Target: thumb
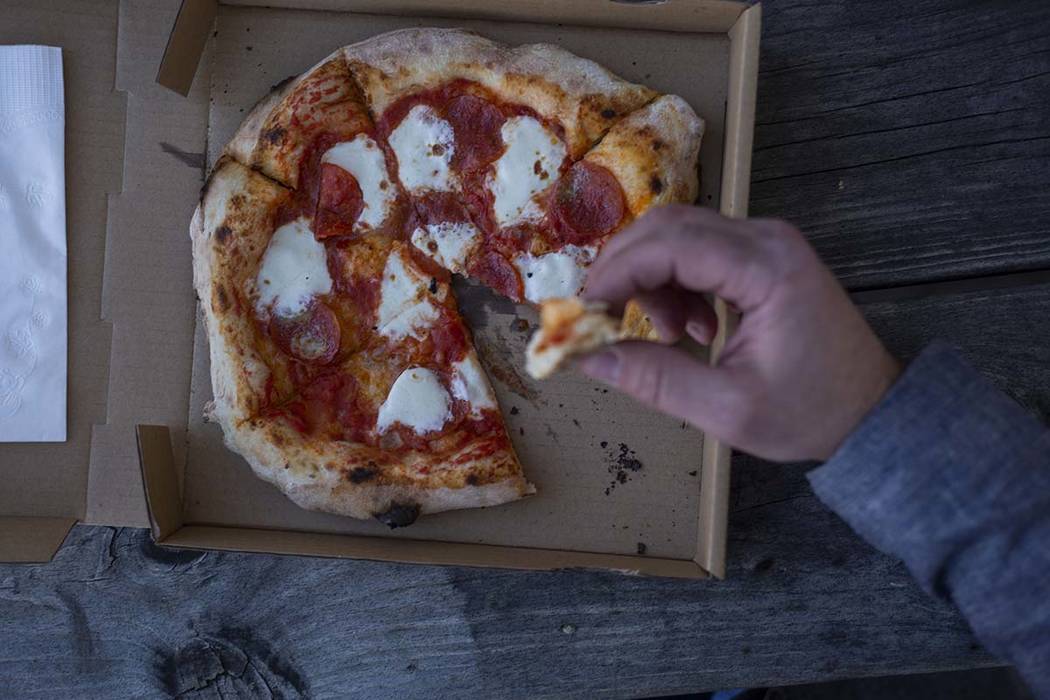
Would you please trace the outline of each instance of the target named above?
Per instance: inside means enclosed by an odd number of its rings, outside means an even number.
[[[647,405],[687,421],[702,429],[716,431],[723,427],[731,411],[732,397],[738,393],[731,374],[725,370],[707,364],[680,348],[644,341],[630,341],[619,343],[581,359],[578,366],[588,376],[609,384]]]

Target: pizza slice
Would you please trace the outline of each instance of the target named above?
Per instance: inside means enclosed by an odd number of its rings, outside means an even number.
[[[572,357],[587,353],[624,339],[625,335],[620,320],[606,313],[607,307],[604,303],[584,302],[575,297],[547,299],[540,306],[540,327],[530,340],[526,349],[526,370],[533,378],[543,379],[552,375]]]

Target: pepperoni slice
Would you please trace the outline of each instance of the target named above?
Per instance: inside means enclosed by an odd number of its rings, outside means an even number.
[[[466,331],[462,323],[458,319],[450,318],[446,316],[440,322],[433,325],[430,331],[430,337],[433,347],[433,361],[440,366],[447,366],[462,359],[468,346]]]
[[[612,232],[623,219],[626,207],[623,192],[617,179],[604,167],[584,161],[577,161],[556,183],[551,197],[550,208],[558,236],[565,243],[583,244]]]
[[[325,162],[321,167],[321,174],[314,225],[315,237],[321,239],[334,236],[347,235],[351,233],[353,223],[357,220],[363,208],[363,198],[361,190],[355,178],[350,173],[335,165]]]
[[[326,304],[315,300],[301,313],[293,317],[273,316],[269,323],[269,334],[280,349],[287,354],[301,361],[322,364],[326,364],[332,361],[340,348],[340,327],[335,313]]]
[[[474,260],[469,271],[471,275],[494,290],[518,302],[522,299],[522,282],[517,270],[506,258],[497,252],[490,250],[479,256]]]
[[[417,224],[434,224],[450,222],[467,222],[471,221],[470,215],[467,209],[453,192],[432,192],[426,193],[415,200],[415,204],[417,216]]]
[[[497,158],[503,150],[501,128],[504,121],[504,114],[494,105],[485,99],[469,94],[464,94],[451,99],[445,107],[445,115],[454,128],[456,143],[452,164],[459,172],[465,172],[479,170]]]

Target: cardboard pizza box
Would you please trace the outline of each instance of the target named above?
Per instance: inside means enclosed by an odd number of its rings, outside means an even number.
[[[251,473],[243,459],[223,448],[220,430],[202,420],[201,407],[210,397],[207,354],[192,287],[188,225],[206,172],[251,106],[281,80],[304,70],[337,47],[405,26],[463,26],[505,43],[549,42],[599,62],[627,79],[685,97],[708,123],[701,152],[701,203],[733,216],[747,215],[761,7],[719,0],[670,0],[652,3],[540,0],[267,0],[265,8],[246,1],[184,0],[180,7],[158,0],[124,1],[118,6],[63,11],[24,9],[0,31],[0,41],[49,43],[63,47],[67,87],[67,193],[70,269],[69,441],[59,445],[0,445],[0,561],[49,560],[74,522],[151,527],[156,542],[168,546],[530,569],[595,568],[661,576],[696,577],[724,574],[730,451],[694,430],[569,371],[540,384],[521,371],[524,345],[536,314],[461,280],[455,288],[529,478],[540,488],[537,496],[500,507],[429,515],[405,530],[301,510]],[[721,307],[723,330],[712,351],[717,352],[730,321]]]

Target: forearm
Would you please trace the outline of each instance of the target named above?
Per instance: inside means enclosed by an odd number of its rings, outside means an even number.
[[[918,357],[886,396],[826,464],[809,473],[816,494],[875,546],[902,559],[927,591],[950,597],[965,615],[979,638],[991,651],[1016,664],[1039,695],[1050,697],[1050,430],[998,390],[945,346],[933,345]]]

